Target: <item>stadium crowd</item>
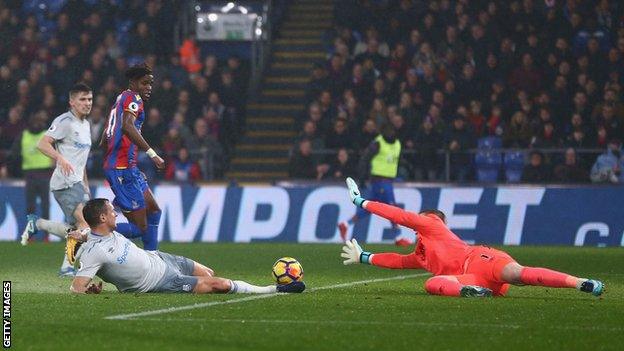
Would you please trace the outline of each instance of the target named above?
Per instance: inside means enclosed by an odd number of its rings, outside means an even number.
[[[545,0],[500,1],[436,0],[432,1],[402,0],[393,1],[346,0],[335,3],[335,25],[323,35],[328,59],[313,66],[307,89],[307,109],[298,120],[300,133],[291,156],[291,176],[315,179],[342,178],[356,171],[357,157],[378,133],[382,125],[391,123],[404,147],[400,178],[430,181],[443,180],[444,151],[449,152],[451,181],[484,180],[477,175],[478,163],[470,150],[483,147],[522,149],[520,171],[515,179],[505,172],[495,173],[493,180],[535,182],[623,182],[624,159],[620,153],[624,122],[623,86],[624,74],[624,4],[614,0]],[[504,168],[508,160],[504,153],[499,153],[493,166]],[[600,150],[592,153],[581,153],[587,149]]]
[[[234,144],[239,136],[249,75],[242,59],[232,56],[222,62],[214,56],[202,54],[199,44],[190,35],[178,48],[174,47],[174,27],[182,1],[147,0],[143,1],[69,1],[65,0],[33,1],[0,0],[0,178],[20,175],[18,140],[24,129],[49,124],[52,119],[67,109],[69,88],[78,80],[93,88],[94,100],[90,116],[93,154],[88,165],[88,174],[93,177],[102,177],[101,152],[97,152],[100,136],[115,98],[128,85],[123,72],[130,66],[144,61],[154,69],[155,82],[142,133],[154,148],[168,157],[166,179],[187,181],[222,177]],[[143,169],[152,170],[151,162],[143,155],[139,161],[150,166]],[[41,119],[46,123],[31,123]]]

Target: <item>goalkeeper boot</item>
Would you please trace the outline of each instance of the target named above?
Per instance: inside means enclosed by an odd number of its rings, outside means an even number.
[[[301,281],[300,282],[296,281],[288,284],[278,285],[277,286],[277,292],[284,293],[300,293],[304,291],[305,289],[305,283]]]
[[[28,244],[28,239],[36,233],[38,229],[37,228],[36,223],[39,218],[36,214],[28,214],[26,218],[27,218],[26,226],[21,236],[21,245],[25,246],[26,245]]]
[[[605,289],[604,285],[601,281],[589,279],[582,283],[579,289],[579,290],[583,292],[590,293],[595,296],[601,296]]]
[[[460,292],[460,296],[465,297],[492,297],[492,290],[482,287],[471,285],[467,285],[462,287]]]

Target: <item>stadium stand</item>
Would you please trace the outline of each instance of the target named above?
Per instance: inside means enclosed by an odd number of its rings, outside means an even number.
[[[372,119],[377,127],[385,123],[395,124],[408,155],[422,152],[418,142],[425,121],[431,122],[444,140],[438,152],[441,161],[453,141],[453,121],[458,118],[464,120],[474,138],[496,136],[502,138],[502,158],[476,149],[465,150],[470,160],[477,153],[475,160],[467,164],[464,157],[450,156],[450,179],[458,168],[468,170],[476,164],[476,173],[468,172],[466,180],[491,181],[497,176],[494,169],[503,162],[506,181],[519,181],[528,149],[542,150],[546,164],[553,164],[562,159],[566,147],[571,147],[584,159],[583,166],[587,171],[609,140],[622,137],[624,117],[622,106],[622,58],[624,47],[623,7],[618,1],[571,1],[565,2],[515,1],[490,1],[474,2],[454,1],[401,1],[379,2],[351,0],[336,2],[334,6],[334,24],[322,34],[326,58],[315,65],[306,89],[306,109],[329,100],[319,121],[315,121],[319,138],[328,137],[327,126],[337,119],[347,119],[350,137],[356,140],[368,140],[361,128]],[[410,178],[424,180],[416,162],[421,156],[409,157],[405,161],[412,164]],[[443,166],[437,169],[433,180],[445,180]],[[362,146],[354,142],[350,150],[355,158]],[[326,146],[317,153],[335,153]],[[323,98],[323,91],[330,91],[331,97]],[[527,149],[524,153],[512,150],[517,148]]]

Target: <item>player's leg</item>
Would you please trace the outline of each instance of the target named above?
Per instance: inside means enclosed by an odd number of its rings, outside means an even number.
[[[75,183],[69,188],[53,192],[55,198],[64,213],[67,223],[73,229],[78,224],[77,209],[80,208],[79,215],[81,219],[83,227],[81,229],[88,227],[82,216],[82,207],[84,203],[89,197],[81,183]],[[62,265],[59,272],[59,276],[72,276],[75,272],[74,268],[70,263],[66,254],[65,253]],[[46,225],[55,225],[54,223],[49,221],[41,223],[41,219],[36,223],[39,228],[41,224]],[[67,235],[68,231],[64,233]]]
[[[574,288],[587,293],[591,293],[596,296],[602,295],[604,289],[604,285],[601,281],[597,280],[576,277],[568,274],[545,268],[537,267],[526,267],[521,265],[516,262],[511,262],[504,266],[501,271],[501,278],[506,282],[517,285],[525,285],[542,286],[556,288]]]
[[[46,179],[37,179],[37,191],[40,198],[41,204],[41,213],[43,218],[49,218],[50,214],[50,194],[49,181]],[[46,241],[48,238],[49,233],[46,233]]]
[[[30,179],[33,177],[26,176],[26,182],[25,189],[26,205],[28,214],[26,221],[26,225],[21,237],[21,244],[26,245],[30,237],[35,234],[39,230],[47,231],[60,237],[64,237],[66,232],[64,231],[65,227],[63,226],[52,226],[50,227],[46,226],[38,227],[37,223],[40,217],[39,215],[35,214],[36,206],[36,200],[39,193],[36,180]],[[45,210],[44,198],[42,196],[42,210]],[[48,206],[49,208],[49,201]]]
[[[162,212],[156,201],[152,192],[150,188],[146,186],[146,188],[143,194],[145,200],[146,206],[146,210],[147,228],[145,236],[143,236],[144,249],[149,250],[158,250],[158,231]]]
[[[429,278],[425,283],[425,289],[429,294],[456,297],[492,297],[492,290],[484,286],[487,284],[477,276],[472,274],[465,274],[463,275],[442,275]]]
[[[126,237],[131,238],[141,237],[144,245],[144,249],[152,251],[157,249],[157,241],[155,245],[148,234],[149,225],[145,199],[143,194],[147,186],[140,172],[135,168],[131,169],[115,170],[108,170],[105,172],[107,181],[108,181],[115,196],[114,205],[120,208],[125,217],[128,219],[129,223],[118,223],[116,230]]]
[[[78,222],[77,215],[79,215],[85,227],[88,227],[82,216],[81,207],[79,213],[77,213],[78,206],[82,206],[88,199],[88,195],[85,191],[81,183],[76,183],[70,188],[59,190],[55,190],[52,192],[57,202],[61,208],[67,221],[67,223],[53,221],[30,214],[27,217],[27,225],[22,236],[22,241],[26,235],[31,235],[38,230],[44,230],[51,234],[64,239],[68,233],[74,228],[74,224]]]

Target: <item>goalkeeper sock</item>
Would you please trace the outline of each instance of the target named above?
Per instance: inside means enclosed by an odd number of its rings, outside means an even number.
[[[425,288],[428,293],[433,295],[454,296],[460,296],[460,293],[463,286],[455,277],[436,276],[427,280],[425,284]]]
[[[543,286],[557,288],[576,288],[578,283],[578,278],[567,274],[544,268],[528,267],[524,267],[521,272],[520,277],[521,282],[526,285]]]
[[[125,237],[130,239],[140,237],[144,234],[139,227],[132,223],[117,223],[117,226],[116,231],[123,235]]]
[[[43,230],[60,238],[64,239],[69,231],[73,229],[71,226],[65,223],[58,222],[54,222],[46,219],[39,218],[36,222],[36,226],[38,230]]]
[[[158,229],[162,212],[161,211],[158,211],[147,214],[147,230],[142,237],[143,244],[144,250],[153,251],[158,250]]]
[[[269,294],[277,292],[277,288],[273,285],[267,286],[256,286],[240,280],[230,280],[231,286],[229,293],[239,293],[262,294]]]

